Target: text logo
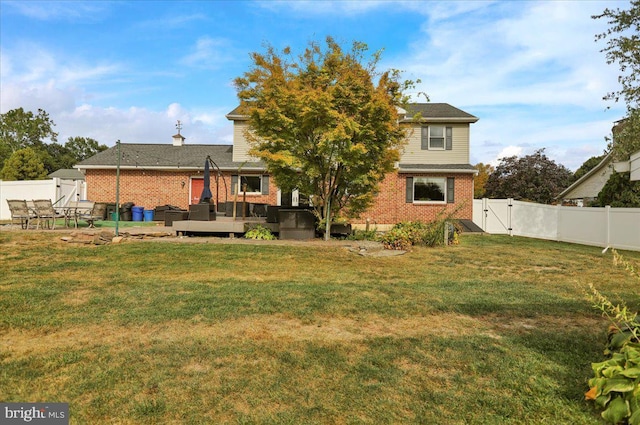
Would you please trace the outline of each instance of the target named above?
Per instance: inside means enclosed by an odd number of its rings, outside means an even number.
[[[68,403],[0,403],[0,425],[26,424],[49,425],[69,425],[69,407]]]

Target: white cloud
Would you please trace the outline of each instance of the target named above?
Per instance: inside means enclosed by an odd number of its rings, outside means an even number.
[[[138,22],[135,26],[141,29],[150,29],[157,32],[160,29],[173,30],[191,25],[198,21],[204,21],[208,20],[205,14],[189,14],[187,15],[178,15],[146,20]]]
[[[496,160],[489,162],[494,167],[498,165],[500,159],[515,156],[521,156],[524,149],[520,146],[505,146],[498,154]]]
[[[593,38],[602,28],[602,24],[589,18],[600,9],[600,4],[573,2],[545,2],[525,3],[488,4],[474,14],[456,21],[428,19],[423,26],[423,34],[412,43],[412,50],[402,58],[392,58],[400,62],[400,69],[406,70],[409,78],[421,78],[424,82],[418,89],[429,94],[433,101],[444,101],[455,104],[476,105],[503,104],[554,104],[589,105],[603,110],[602,96],[617,85],[616,70],[608,65]],[[513,8],[505,17],[499,18],[501,8]],[[488,8],[494,9],[490,15]]]
[[[171,103],[166,109],[159,111],[153,111],[145,108],[133,107],[125,109],[96,107],[88,104],[84,104],[70,110],[56,114],[50,114],[56,125],[56,130],[60,132],[59,141],[66,141],[69,137],[80,136],[93,138],[104,144],[111,146],[118,140],[124,143],[172,143],[172,137],[176,132],[177,119],[181,121],[182,127],[181,133],[186,137],[186,143],[193,144],[223,144],[229,140],[232,132],[231,126],[225,125],[221,127],[203,121],[177,103]],[[215,122],[219,122],[225,117],[223,115]]]
[[[228,40],[220,38],[213,38],[205,36],[198,39],[192,48],[190,53],[183,58],[182,62],[189,66],[213,70],[221,68],[227,63],[234,60],[234,50]]]
[[[29,1],[3,1],[3,7],[8,8],[30,18],[45,21],[55,20],[74,21],[83,21],[83,22],[99,20],[104,14],[109,2],[83,1],[41,1],[31,0]]]
[[[394,6],[397,2],[372,0],[364,1],[317,1],[311,0],[285,1],[259,1],[254,3],[262,8],[274,11],[280,10],[284,10],[295,13],[301,16],[332,15],[357,15],[365,13],[375,9],[391,5]]]
[[[198,144],[229,143],[232,138],[232,128],[223,115],[233,106],[210,110],[191,111],[176,102],[170,104],[163,110],[152,110],[145,107],[132,106],[127,108],[97,105],[92,102],[96,99],[106,100],[118,98],[118,93],[104,89],[114,80],[122,81],[125,66],[110,63],[88,64],[74,58],[55,54],[37,45],[23,43],[20,48],[9,51],[3,48],[1,52],[2,65],[0,107],[0,114],[19,107],[32,111],[44,108],[56,125],[55,129],[59,134],[59,141],[63,143],[70,137],[80,136],[93,138],[104,144],[113,145],[117,139],[129,143],[171,143],[171,137],[175,132],[176,121],[180,120],[183,125],[182,132],[190,143]],[[199,45],[202,55],[198,58],[205,63],[216,55],[208,55],[215,44],[205,40]],[[142,86],[141,90],[148,90],[148,86]],[[94,87],[102,91],[89,91]]]
[[[3,48],[1,57],[2,63],[0,82],[2,89],[0,96],[0,113],[20,107],[30,110],[44,109],[51,114],[71,109],[77,104],[85,101],[92,96],[84,89],[88,84],[108,82],[110,78],[116,78],[123,70],[123,66],[114,63],[88,64],[73,58],[57,55],[33,43],[22,43],[11,51]]]

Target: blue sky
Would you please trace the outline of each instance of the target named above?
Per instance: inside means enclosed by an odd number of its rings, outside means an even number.
[[[265,44],[301,51],[310,41],[323,41],[328,34],[348,47],[354,40],[366,43],[372,52],[385,49],[378,69],[401,69],[405,78],[423,81],[413,93],[426,92],[432,102],[447,102],[480,118],[471,128],[471,163],[494,163],[503,156],[528,154],[543,147],[550,158],[574,171],[588,158],[603,153],[613,122],[623,117],[625,106],[601,100],[606,93],[618,89],[618,66],[606,64],[602,42],[595,43],[594,35],[607,29],[604,21],[590,18],[608,8],[627,8],[628,2],[602,1],[393,1],[127,1],[0,1],[0,114],[19,107],[34,111],[41,107],[51,115],[61,143],[74,136],[91,137],[111,147],[117,139],[127,143],[170,143],[177,120],[181,120],[186,143],[215,144],[232,142],[232,124],[224,116],[238,104],[232,80],[250,68],[250,52],[263,51]]]

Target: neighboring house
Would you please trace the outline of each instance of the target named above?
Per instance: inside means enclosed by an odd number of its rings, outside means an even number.
[[[47,178],[58,178],[62,180],[80,181],[84,181],[85,177],[83,173],[76,169],[60,169],[56,171],[49,174]]]
[[[630,155],[630,159],[627,161],[618,162],[614,163],[614,167],[617,172],[630,172],[630,181],[636,181],[640,180],[640,151]]]
[[[613,173],[613,163],[611,154],[609,153],[603,158],[601,162],[563,191],[556,197],[564,204],[576,205],[580,207],[588,205],[597,199],[598,195]]]
[[[431,220],[444,210],[451,211],[457,209],[457,218],[472,219],[473,181],[476,170],[470,163],[470,125],[479,119],[446,103],[412,104],[401,116],[401,124],[409,129],[409,136],[396,169],[382,183],[374,205],[354,223],[368,223],[382,227],[406,220]],[[211,171],[212,201],[218,203],[233,200],[238,182],[247,189],[246,193],[238,195],[240,201],[244,195],[247,202],[292,206],[303,203],[303,194],[281,192],[270,178],[263,163],[249,155],[249,147],[244,135],[248,125],[248,117],[239,114],[237,107],[226,116],[233,122],[233,145],[187,145],[180,134],[174,135],[172,144],[120,144],[120,203],[133,202],[146,208],[169,204],[185,208],[198,201],[202,188],[202,176],[205,160],[209,155],[216,165]],[[115,203],[116,189],[117,147],[113,147],[75,165],[84,174],[87,182],[87,199]],[[413,120],[417,113],[422,117],[418,120]]]

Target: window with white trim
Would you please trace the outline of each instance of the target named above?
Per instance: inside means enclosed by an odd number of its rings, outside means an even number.
[[[240,189],[242,192],[253,193],[261,193],[262,182],[261,176],[251,175],[240,175]]]
[[[419,204],[422,203],[455,203],[455,177],[406,177],[406,202]]]
[[[421,150],[452,150],[453,140],[453,128],[444,126],[430,125],[421,128]]]
[[[232,175],[232,182],[231,193],[234,194],[238,188],[238,182],[239,184],[239,193],[243,193],[255,195],[258,194],[268,194],[269,180],[267,175]]]
[[[413,180],[413,202],[440,202],[444,203],[446,199],[446,185],[447,181],[446,178],[432,177],[415,177]]]

